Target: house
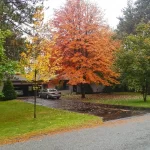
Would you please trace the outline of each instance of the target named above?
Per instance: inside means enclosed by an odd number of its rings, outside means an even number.
[[[25,79],[27,78],[25,78],[19,74],[14,75],[13,78],[12,76],[10,80],[11,80],[15,90],[18,96],[33,96],[34,94],[34,84],[33,82],[29,82]],[[38,90],[40,90],[42,88],[47,88],[47,84],[38,83],[37,86],[38,84]],[[0,91],[2,91],[4,83],[3,82],[0,86]]]
[[[73,92],[77,93],[81,93],[81,90],[80,85],[73,85],[73,86],[68,84],[68,81],[70,80],[61,80],[57,86],[55,87],[59,90],[60,90],[65,93],[73,93]],[[86,84],[84,85],[85,89],[85,93],[89,94],[96,93],[101,93],[103,91],[104,87],[105,86],[98,84],[94,84],[94,83],[92,84]]]
[[[11,80],[15,90],[19,97],[20,96],[33,96],[34,94],[34,83],[32,82],[28,82],[24,77],[19,74],[14,75],[11,79]],[[55,88],[59,90],[63,93],[65,94],[69,94],[74,92],[75,93],[81,93],[81,89],[79,85],[77,85],[73,86],[68,84],[68,81],[70,80],[62,80],[58,83],[60,84],[55,85],[50,83],[51,82],[47,83],[38,82],[37,87],[38,85],[38,92],[40,89],[47,88]],[[85,93],[91,94],[94,93],[101,93],[103,91],[104,87],[103,85],[95,84],[85,84]],[[2,91],[3,86],[3,82],[0,86],[0,91]]]

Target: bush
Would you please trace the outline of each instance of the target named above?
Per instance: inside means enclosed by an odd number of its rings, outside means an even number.
[[[2,91],[4,95],[5,96],[1,99],[5,100],[9,100],[16,99],[17,95],[16,97],[16,93],[13,86],[11,81],[9,80],[8,80],[4,82],[4,86]]]
[[[3,100],[1,99],[5,96],[4,95],[1,91],[0,94],[0,100]]]

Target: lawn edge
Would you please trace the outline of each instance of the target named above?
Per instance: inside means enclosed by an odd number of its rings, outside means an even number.
[[[91,103],[94,104],[99,105],[109,108],[116,108],[123,109],[136,110],[145,110],[150,111],[150,107],[138,106],[124,105],[114,104],[100,103]]]
[[[0,141],[0,146],[6,145],[8,144],[12,144],[20,142],[23,142],[34,139],[39,139],[43,137],[44,136],[50,136],[58,134],[70,132],[89,128],[94,128],[99,126],[103,124],[102,118],[99,120],[91,121],[89,124],[89,122],[84,124],[78,125],[75,127],[63,128],[56,130],[52,131],[54,130],[50,131],[52,130],[47,130],[45,131],[44,129],[40,131],[37,131],[32,133],[28,133],[22,136],[13,137],[9,139],[1,140]]]

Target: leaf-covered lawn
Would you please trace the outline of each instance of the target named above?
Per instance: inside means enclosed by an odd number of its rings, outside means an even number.
[[[143,99],[142,95],[139,93],[133,93],[135,92],[131,93],[127,92],[128,93],[123,93],[119,92],[121,93],[104,94],[87,94],[85,99],[81,99],[81,96],[79,95],[64,95],[63,97],[64,99],[73,100],[77,100],[81,101],[80,100],[85,102],[98,103],[104,104],[119,105],[127,106],[142,107],[150,108],[150,96],[147,97],[147,102],[144,102]]]
[[[34,136],[35,135],[39,135],[43,133],[48,133],[61,131],[78,128],[81,127],[90,126],[102,123],[102,120],[98,117],[90,115],[80,114],[67,111],[52,109],[45,107],[41,106],[37,106],[37,119],[33,119],[33,105],[21,101],[15,100],[12,101],[0,102],[0,144],[5,143],[13,141],[13,139],[22,139]]]
[[[120,99],[140,99],[138,98],[142,99],[142,95],[140,93],[128,92],[117,92],[119,93],[114,93],[108,94],[104,93],[96,94],[86,94],[86,98],[84,99],[82,99],[80,94],[67,94],[62,96],[63,99],[68,100],[77,100],[81,101],[80,100],[84,101],[99,100],[105,100]]]
[[[105,100],[94,100],[91,102],[96,103],[108,104],[115,105],[129,106],[136,107],[141,107],[150,108],[150,98],[148,98],[147,102],[144,102],[142,98],[137,98],[139,99],[119,99]]]

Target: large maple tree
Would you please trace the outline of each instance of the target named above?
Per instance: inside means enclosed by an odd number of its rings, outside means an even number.
[[[109,27],[105,23],[102,11],[94,4],[88,2],[84,0],[67,0],[65,5],[59,9],[55,11],[53,23],[55,29],[53,31],[55,35],[57,35],[56,41],[55,48],[59,53],[62,60],[62,67],[63,69],[59,76],[69,79],[69,84],[74,85],[80,85],[81,87],[82,98],[86,97],[85,96],[84,91],[84,84],[96,83],[106,85],[108,86],[114,83],[118,83],[116,79],[118,75],[112,68],[113,63],[115,58],[113,54],[119,46],[119,42],[112,38],[113,34]]]

